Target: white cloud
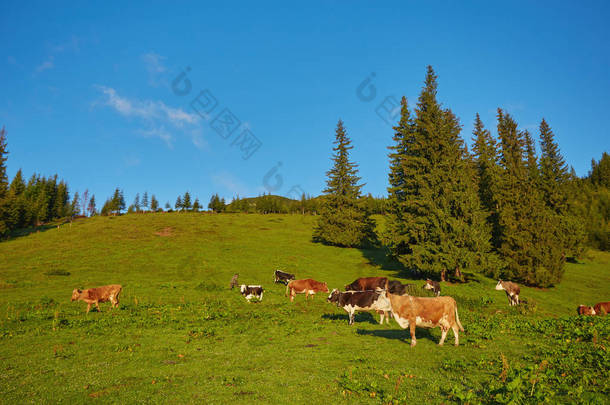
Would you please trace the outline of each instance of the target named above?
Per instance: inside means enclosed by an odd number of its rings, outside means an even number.
[[[163,63],[164,57],[153,52],[145,54],[140,58],[142,59],[148,72],[149,76],[149,84],[156,87],[164,83],[161,76],[168,70]]]
[[[158,100],[145,100],[131,99],[122,96],[113,88],[102,86],[97,86],[105,97],[102,104],[111,108],[123,116],[143,120],[147,128],[137,132],[148,138],[157,138],[162,140],[166,143],[168,147],[172,147],[173,136],[165,127],[170,126],[180,130],[190,136],[193,143],[197,148],[201,149],[205,148],[207,144],[204,139],[199,116],[195,113],[190,113],[182,109],[169,106],[163,102]]]
[[[38,66],[36,67],[35,72],[37,74],[42,72],[46,70],[54,68],[54,57],[50,56],[48,59]]]

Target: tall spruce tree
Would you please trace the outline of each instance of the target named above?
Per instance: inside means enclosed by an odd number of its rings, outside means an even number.
[[[187,191],[186,191],[182,200],[183,202],[182,207],[183,205],[184,210],[189,211],[191,210],[192,205],[190,193]]]
[[[497,190],[500,180],[500,170],[497,144],[490,131],[485,128],[477,112],[475,119],[472,142],[473,142],[474,163],[477,171],[477,176],[479,196],[482,206],[488,213],[487,221],[491,227],[492,231],[492,244],[495,248],[499,247],[499,239],[500,231],[498,221],[498,210],[496,198]]]
[[[8,153],[6,141],[6,132],[4,126],[0,131],[0,237],[4,235],[9,231],[8,210],[8,203],[7,199],[8,189],[8,181],[6,165],[7,157]]]
[[[324,243],[338,246],[349,247],[361,246],[374,237],[374,225],[364,204],[360,201],[362,184],[358,184],[360,178],[357,174],[357,165],[349,160],[349,152],[353,147],[341,120],[337,124],[333,152],[333,166],[327,173],[327,186],[324,192],[323,203],[313,236],[314,240]]]
[[[475,169],[460,136],[461,127],[457,118],[449,109],[443,109],[437,100],[437,77],[429,65],[424,86],[418,100],[415,117],[411,123],[407,104],[403,101],[400,124],[395,128],[395,144],[390,155],[391,164],[389,196],[389,237],[391,254],[410,267],[445,280],[448,271],[454,272],[456,278],[462,279],[462,270],[485,272],[491,259],[490,228],[486,222],[486,213],[481,207],[475,180]]]
[[[511,116],[498,108],[498,132],[501,143],[501,156],[502,176],[497,195],[499,210],[499,224],[501,229],[499,253],[507,264],[503,276],[530,285],[536,285],[545,287],[558,283],[563,273],[563,261],[561,241],[557,237],[557,226],[551,212],[546,206],[544,202],[537,173],[533,168],[535,160],[531,139],[528,133],[518,130],[517,124]]]
[[[573,178],[554,138],[554,134],[544,118],[539,125],[541,154],[539,161],[540,185],[546,206],[554,213],[559,226],[558,234],[565,251],[565,256],[578,256],[582,253],[585,234],[583,222],[576,212],[574,206],[577,193],[570,192],[570,188],[573,184]]]
[[[151,196],[150,207],[151,211],[153,212],[157,212],[159,208],[159,203],[154,194]]]

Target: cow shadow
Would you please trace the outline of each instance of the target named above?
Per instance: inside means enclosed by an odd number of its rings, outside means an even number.
[[[367,312],[363,312],[361,313],[356,313],[354,319],[354,323],[367,322],[373,324],[378,324],[378,321],[374,318],[372,314]],[[349,316],[346,314],[323,314],[321,319],[333,320],[333,321],[337,320],[341,320],[348,324],[349,320]]]
[[[377,330],[357,329],[356,333],[359,335],[380,337],[383,338],[397,340],[404,342],[410,343],[411,339],[409,329],[395,329]],[[424,339],[430,340],[434,342],[434,343],[438,343],[438,339],[431,334],[429,329],[417,329],[416,334],[417,340]]]

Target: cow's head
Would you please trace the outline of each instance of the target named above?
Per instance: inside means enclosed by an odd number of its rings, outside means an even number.
[[[328,297],[326,301],[330,303],[333,302],[337,303],[339,299],[340,293],[341,292],[334,288]]]
[[[345,291],[355,291],[359,290],[358,283],[356,282],[349,284],[345,286]]]
[[[80,289],[74,289],[72,294],[71,301],[79,300],[78,299],[79,297],[82,292]]]
[[[578,311],[579,315],[596,315],[596,312],[594,308],[590,306],[581,305],[578,307]]]
[[[240,291],[242,294],[245,293],[247,288],[246,285],[240,285]]]
[[[505,289],[503,285],[503,281],[501,280],[499,280],[495,288],[495,290],[505,290]]]
[[[328,293],[329,291],[327,284],[328,283],[323,283],[323,291]]]

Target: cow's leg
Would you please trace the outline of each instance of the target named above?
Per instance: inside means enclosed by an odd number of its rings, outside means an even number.
[[[95,301],[96,309],[97,307],[98,312],[101,312],[101,309],[100,309],[98,301]]]
[[[86,313],[89,313],[90,312],[91,304],[92,303],[87,303],[87,308]]]
[[[411,347],[414,347],[417,343],[415,335],[416,323],[416,321],[414,320],[410,322],[408,323],[410,323],[409,328],[410,326],[411,343]]]
[[[292,302],[294,301],[295,291],[294,289],[290,289],[290,301]]]
[[[453,325],[452,330],[454,335],[455,341],[455,346],[459,346],[459,338],[458,334],[459,328],[457,325]]]
[[[309,296],[309,290],[306,290],[306,294],[305,292],[306,296],[306,302],[308,300]]]
[[[516,305],[519,305],[520,301],[519,300],[519,295],[517,294],[515,295]]]
[[[380,315],[380,319],[379,324],[382,325],[384,320],[385,315],[385,311],[375,311]]]
[[[349,317],[349,321],[348,323],[349,325],[353,325],[354,321],[354,317],[355,311],[349,311],[348,315]]]
[[[446,326],[441,326],[441,330],[442,334],[441,333],[441,338],[438,345],[441,346],[444,344],[444,341],[448,332],[448,328],[444,327]]]

